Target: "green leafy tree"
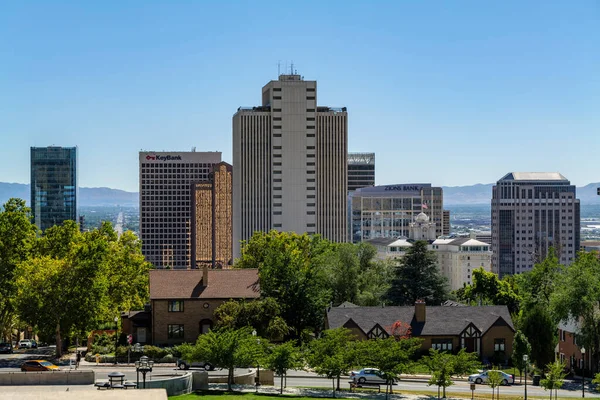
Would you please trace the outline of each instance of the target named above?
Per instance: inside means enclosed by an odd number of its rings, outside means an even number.
[[[361,272],[357,246],[350,243],[341,243],[336,246],[335,251],[331,253],[331,258],[327,266],[327,272],[328,286],[330,287],[332,296],[331,300],[334,306],[336,306],[346,301],[357,303],[359,291],[359,282],[357,278]]]
[[[335,245],[318,235],[298,234],[290,232],[278,232],[274,230],[268,233],[256,232],[248,242],[243,244],[241,258],[237,260],[235,266],[239,268],[258,268],[262,296],[274,298],[281,307],[281,315],[290,329],[290,336],[294,338],[301,338],[302,332],[308,329],[317,332],[321,329],[324,323],[324,310],[331,300],[331,293],[327,284],[326,263],[330,260],[335,249]]]
[[[525,335],[519,329],[515,333],[513,340],[513,350],[512,357],[513,365],[519,370],[520,378],[520,382],[522,377],[522,373],[525,368],[526,363],[523,359],[524,355],[531,355],[531,346]]]
[[[499,387],[503,384],[504,378],[501,372],[495,368],[492,370],[488,371],[488,379],[487,383],[490,387],[492,390],[492,400],[494,400],[494,396],[496,389],[497,391],[497,397],[495,398],[499,399]]]
[[[322,337],[309,343],[306,358],[309,366],[315,370],[319,375],[324,375],[328,378],[333,380],[333,397],[335,397],[335,383],[337,380],[337,390],[340,390],[340,377],[349,373],[354,361],[352,350],[354,336],[351,331],[345,328],[338,328],[324,331]]]
[[[374,260],[363,267],[361,262],[361,270],[359,274],[356,278],[359,291],[356,298],[356,304],[362,306],[377,306],[387,302],[387,294],[394,276],[394,266],[391,260]],[[374,249],[372,245],[361,243],[370,247]]]
[[[131,233],[124,233],[120,240],[108,222],[97,229],[81,234],[74,221],[67,221],[61,225],[48,228],[40,240],[37,254],[21,263],[15,280],[18,291],[16,302],[21,319],[48,335],[54,332],[57,344],[57,354],[61,354],[61,340],[63,336],[79,333],[85,333],[102,322],[119,315],[120,311],[142,306],[148,297],[147,277],[149,265],[143,259],[139,242]]]
[[[531,361],[538,366],[542,366],[551,362],[554,357],[554,351],[556,344],[556,324],[552,319],[548,309],[543,306],[538,304],[527,310],[523,310],[523,315],[520,323],[522,333],[527,337],[531,347]]]
[[[253,365],[261,352],[261,345],[266,343],[266,339],[261,339],[261,344],[259,344],[256,337],[252,336],[251,332],[251,328],[212,330],[199,336],[194,345],[186,344],[179,346],[179,349],[183,358],[191,362],[196,361],[202,361],[207,362],[216,367],[228,370],[228,390],[231,390],[234,379],[234,370],[236,366]]]
[[[427,249],[427,242],[423,241],[416,241],[401,260],[399,266],[395,268],[394,278],[388,291],[387,298],[390,303],[394,305],[413,305],[417,299],[423,299],[427,304],[439,304],[448,299],[449,294],[448,292],[447,281],[440,273],[437,264],[437,257],[435,253]]]
[[[289,369],[294,369],[302,367],[302,357],[299,349],[292,340],[285,343],[271,347],[270,351],[266,354],[265,359],[266,367],[274,371],[278,375],[280,376],[280,393],[283,393],[283,385],[284,377]]]
[[[556,289],[551,296],[551,310],[556,320],[566,321],[572,318],[579,318],[580,324],[580,333],[577,341],[586,347],[593,360],[593,366],[598,364],[600,353],[600,315],[598,311],[600,307],[600,261],[595,253],[579,252],[575,261],[570,266],[566,267],[558,282]]]
[[[241,301],[231,300],[224,303],[215,310],[216,328],[239,329],[245,327],[251,327],[257,331],[258,336],[265,337],[271,340],[280,340],[289,333],[289,328],[281,316],[280,307],[275,299],[271,298],[265,298],[260,300],[248,301]]]
[[[522,308],[526,309],[538,304],[549,307],[552,293],[554,292],[562,274],[563,269],[556,255],[554,248],[550,248],[547,256],[542,262],[535,264],[532,270],[523,274],[519,274],[516,278],[519,289],[522,299]]]
[[[600,385],[600,373],[597,373],[592,381],[593,384]]]
[[[561,388],[563,384],[566,373],[564,372],[566,367],[565,363],[557,360],[553,363],[550,363],[546,366],[547,370],[546,377],[540,381],[541,386],[546,390],[550,390],[550,400],[552,400],[552,390],[556,391],[555,392],[555,397],[557,400],[557,390]]]
[[[107,314],[109,318],[118,315],[120,311],[126,311],[140,309],[146,304],[149,298],[149,271],[152,265],[146,261],[141,251],[142,243],[132,231],[124,231],[118,238],[110,223],[106,222],[101,226],[100,231],[108,243],[108,254],[104,270],[108,284],[107,299]]]
[[[386,398],[388,391],[392,393],[392,386],[395,381],[399,380],[401,374],[409,372],[412,368],[414,364],[413,360],[416,353],[420,348],[422,343],[422,339],[415,338],[396,340],[393,336],[385,339],[377,339],[364,341],[355,343],[355,360],[356,364],[373,366],[379,370],[386,381]]]
[[[430,368],[431,376],[428,382],[428,386],[434,385],[438,387],[438,398],[440,398],[440,387],[443,388],[443,393],[442,397],[446,399],[446,388],[454,384],[451,378],[453,371],[453,364],[454,362],[452,353],[442,352],[436,349],[430,349],[430,355],[423,358],[422,362]]]
[[[5,340],[10,340],[11,332],[19,321],[15,312],[15,300],[17,293],[17,288],[14,281],[21,263],[30,258],[36,244],[36,236],[37,228],[32,224],[31,219],[30,209],[25,206],[25,200],[10,198],[3,206],[0,216],[0,336]]]
[[[468,285],[462,290],[454,292],[460,301],[464,301],[470,303],[488,305],[506,305],[511,313],[515,313],[519,311],[520,296],[516,292],[511,278],[500,280],[496,274],[486,271],[482,268],[478,268],[472,271],[472,275],[473,285]]]
[[[443,397],[446,398],[446,387],[453,385],[451,378],[453,376],[462,376],[476,372],[479,365],[479,361],[476,353],[469,353],[463,348],[455,355],[448,352],[443,352],[436,349],[430,349],[430,355],[422,358],[421,362],[428,367],[431,372],[431,377],[427,385],[436,385],[438,388],[438,398],[440,395],[440,387],[443,388]]]
[[[454,357],[453,370],[452,375],[455,376],[462,377],[476,372],[481,364],[478,358],[477,353],[473,353],[467,352],[465,348],[461,348],[458,353]]]

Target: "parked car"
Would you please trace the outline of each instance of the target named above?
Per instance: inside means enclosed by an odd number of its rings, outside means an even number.
[[[191,367],[198,368],[202,368],[206,370],[206,371],[210,371],[214,370],[214,366],[209,363],[203,362],[191,362],[184,360],[178,359],[176,363],[177,367],[182,370],[186,370],[190,368]]]
[[[21,371],[25,372],[26,371],[60,371],[59,367],[45,360],[31,360],[24,362],[21,366]]]
[[[487,374],[491,371],[485,371],[485,372],[477,374],[470,375],[467,381],[478,384],[487,383],[489,375]],[[503,378],[502,383],[504,385],[514,384],[514,376],[506,373],[502,371],[499,371],[502,375]]]
[[[365,368],[358,371],[350,371],[350,379],[357,383],[385,383],[386,380],[382,373],[378,369],[372,368]]]
[[[31,348],[37,348],[38,346],[37,342],[36,341],[32,339],[31,342]]]
[[[18,347],[19,349],[24,348],[32,348],[33,345],[31,340],[29,339],[21,339],[18,343]]]
[[[0,353],[10,354],[13,353],[13,349],[11,343],[3,342],[1,343],[0,344]]]

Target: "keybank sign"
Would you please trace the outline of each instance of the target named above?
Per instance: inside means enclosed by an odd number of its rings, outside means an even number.
[[[146,156],[146,160],[167,161],[181,161],[182,159],[181,155],[160,155],[150,154]]]

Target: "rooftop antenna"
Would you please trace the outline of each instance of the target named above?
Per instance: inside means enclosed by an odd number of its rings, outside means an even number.
[[[292,60],[290,68],[290,75],[293,75],[294,73],[294,65]]]
[[[192,152],[196,152],[196,148],[194,145],[192,148]]]
[[[281,63],[279,60],[277,64],[278,68],[278,76],[282,75],[281,74],[280,71]]]

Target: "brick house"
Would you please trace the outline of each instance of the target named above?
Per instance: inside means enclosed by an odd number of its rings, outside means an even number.
[[[257,269],[208,269],[205,265],[204,269],[178,270],[156,269],[150,271],[151,333],[153,345],[173,345],[186,342],[194,343],[199,335],[206,332],[214,326],[214,310],[228,300],[255,299],[260,297],[258,273]]]
[[[556,359],[565,362],[566,366],[569,371],[578,372],[583,368],[584,361],[582,355],[576,336],[579,332],[579,323],[576,321],[571,319],[566,322],[560,322],[558,329],[558,335],[559,339],[555,351],[555,355]],[[585,359],[585,366],[588,370],[590,366],[590,356],[589,352],[586,352]]]
[[[419,301],[413,306],[358,307],[346,302],[343,306],[328,308],[325,328],[345,327],[352,330],[359,340],[390,337],[394,324],[400,321],[411,328],[411,336],[423,339],[422,352],[426,353],[431,348],[456,352],[462,348],[478,354],[484,362],[509,362],[512,351],[512,345],[515,330],[507,306],[426,306],[424,302]]]

